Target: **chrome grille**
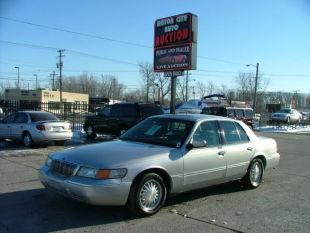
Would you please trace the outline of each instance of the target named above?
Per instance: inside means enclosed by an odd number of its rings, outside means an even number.
[[[78,165],[74,164],[64,161],[60,160],[53,160],[51,164],[51,171],[58,173],[65,176],[72,176],[77,166]]]

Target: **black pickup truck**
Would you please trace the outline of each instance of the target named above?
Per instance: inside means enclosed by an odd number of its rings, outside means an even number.
[[[111,105],[100,109],[99,110],[96,115],[86,117],[84,125],[84,129],[86,133],[89,138],[95,138],[97,135],[97,133],[104,134],[119,136],[127,130],[142,120],[150,116],[163,114],[162,108],[158,105],[153,104],[125,103]]]

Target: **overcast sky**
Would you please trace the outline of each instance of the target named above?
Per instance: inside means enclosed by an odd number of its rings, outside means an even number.
[[[218,85],[224,84],[230,87],[235,87],[234,77],[240,72],[255,72],[255,67],[248,67],[244,65],[260,63],[260,70],[270,81],[268,91],[296,91],[310,93],[310,1],[304,0],[262,0],[258,1],[242,0],[223,0],[213,1],[209,0],[183,1],[174,0],[140,1],[135,0],[127,1],[114,0],[112,1],[94,0],[83,1],[79,0],[0,0],[0,83],[6,78],[13,79],[17,77],[17,70],[13,67],[20,66],[20,79],[29,80],[31,86],[35,83],[33,74],[38,74],[41,87],[48,87],[49,81],[49,74],[56,69],[57,55],[57,49],[65,49],[64,66],[63,74],[67,76],[80,74],[84,71],[97,75],[106,74],[114,75],[130,89],[138,88],[139,78],[137,63],[146,61],[153,62],[153,43],[154,23],[156,19],[187,12],[195,13],[198,17],[198,61],[197,70],[190,72],[193,80],[205,82],[212,81]],[[94,35],[101,38],[88,37],[78,34],[58,31],[16,21],[20,21]],[[37,48],[36,45],[44,46],[49,48]],[[24,81],[25,87],[28,81]]]

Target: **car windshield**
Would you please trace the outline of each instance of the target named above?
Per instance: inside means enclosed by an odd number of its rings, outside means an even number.
[[[292,111],[289,109],[282,109],[278,112],[281,113],[290,113]]]
[[[134,141],[165,146],[178,148],[182,146],[184,142],[192,128],[195,122],[189,121],[176,119],[160,118],[150,118],[143,121],[128,131],[120,137],[121,140],[125,140]]]
[[[31,122],[48,121],[58,121],[59,119],[55,116],[52,114],[45,112],[47,113],[41,112],[39,113],[31,113],[29,114],[31,119]]]

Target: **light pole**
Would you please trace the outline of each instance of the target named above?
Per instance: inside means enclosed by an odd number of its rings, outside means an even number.
[[[259,63],[255,64],[257,65],[249,64],[245,65],[248,67],[251,66],[256,67],[256,71],[255,82],[254,90],[253,105],[253,110],[255,114],[256,112],[256,107],[257,91],[257,87],[258,77]]]
[[[21,68],[17,66],[13,67],[16,68],[18,72],[18,90],[20,87],[20,80],[19,75],[20,77],[19,72],[19,68]]]
[[[32,75],[36,77],[36,91],[38,88],[38,75],[36,74]]]

